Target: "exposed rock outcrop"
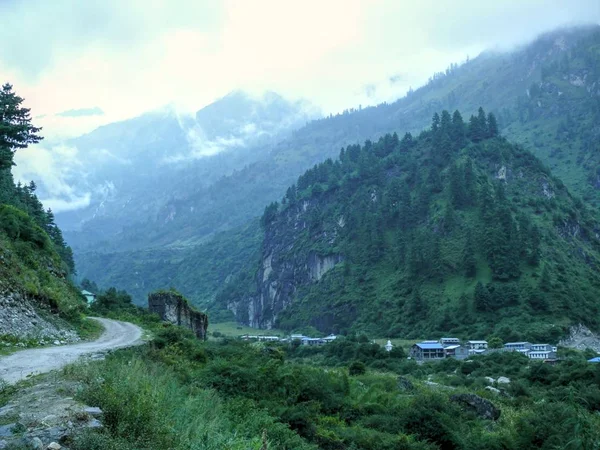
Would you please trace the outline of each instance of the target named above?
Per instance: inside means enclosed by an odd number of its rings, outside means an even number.
[[[270,223],[265,224],[265,238],[263,242],[262,259],[256,277],[256,292],[230,302],[227,306],[235,315],[238,322],[254,327],[270,329],[274,326],[279,314],[292,303],[299,288],[319,281],[338,264],[344,260],[343,256],[333,250],[339,232],[345,225],[344,217],[340,217],[333,223],[317,227],[311,226],[312,218],[320,206],[318,200],[313,199],[302,201],[290,206]]]
[[[159,292],[153,293],[148,296],[148,306],[150,311],[158,314],[161,319],[170,323],[190,329],[200,339],[206,340],[208,324],[208,317],[206,314],[196,310],[190,305],[187,299],[177,292],[170,291],[168,292]]]
[[[0,292],[0,336],[7,335],[18,341],[29,341],[33,340],[42,345],[56,342],[64,344],[79,341],[77,334],[70,327],[67,323],[55,316],[48,310],[44,310],[39,307],[34,307],[34,303],[24,295],[14,292]]]
[[[572,348],[580,350],[584,350],[590,348],[600,353],[600,337],[585,326],[581,324],[570,327],[569,336],[562,340],[558,344],[559,346]]]
[[[493,405],[490,401],[478,396],[474,394],[458,394],[451,396],[451,400],[460,404],[474,411],[481,418],[489,420],[496,420],[500,418],[501,411]]]

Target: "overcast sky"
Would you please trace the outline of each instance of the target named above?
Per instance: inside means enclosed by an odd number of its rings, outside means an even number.
[[[422,83],[433,73],[488,48],[513,46],[531,39],[537,34],[562,25],[600,21],[600,0],[503,0],[499,1],[465,0],[408,1],[402,0],[190,0],[0,0],[0,40],[0,81],[10,81],[25,99],[47,136],[79,134],[100,124],[132,116],[169,104],[188,110],[195,110],[236,88],[258,91],[270,89],[289,97],[305,97],[322,107],[325,113],[339,111],[345,108],[389,100]]]

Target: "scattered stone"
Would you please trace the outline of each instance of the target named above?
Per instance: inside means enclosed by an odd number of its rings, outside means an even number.
[[[8,445],[7,441],[3,440],[0,440],[0,450],[3,450],[7,448],[8,446]]]
[[[84,412],[94,417],[100,416],[104,413],[103,412],[99,407],[86,407],[85,409],[84,407]]]
[[[61,450],[62,448],[63,447],[59,444],[55,442],[51,442],[47,447],[47,450]]]
[[[493,384],[496,380],[494,378],[490,377],[485,377],[486,381],[490,384]]]
[[[102,423],[98,420],[97,419],[93,419],[87,423],[86,427],[94,429],[98,429],[103,427]]]
[[[43,442],[37,437],[33,437],[29,443],[30,448],[33,450],[44,450]]]
[[[509,378],[505,377],[499,377],[497,380],[498,383],[501,384],[510,384],[511,380]]]
[[[399,376],[397,382],[397,383],[399,390],[404,391],[411,391],[415,388],[414,387],[413,383],[408,379],[402,376]]]
[[[500,417],[501,411],[497,408],[488,400],[474,394],[458,394],[451,396],[451,400],[469,408],[475,412],[481,418],[489,420],[496,420]]]
[[[13,428],[16,424],[15,423],[11,423],[11,424],[0,426],[0,437],[9,437],[13,435]]]
[[[491,386],[486,386],[485,389],[496,394],[501,394],[501,391],[498,389]]]
[[[0,286],[0,329],[2,333],[17,338],[16,347],[26,347],[25,342],[49,342],[60,339],[70,342],[75,342],[77,335],[74,330],[61,330],[65,328],[69,328],[69,324],[54,316],[38,302],[23,294],[12,292],[9,287]]]

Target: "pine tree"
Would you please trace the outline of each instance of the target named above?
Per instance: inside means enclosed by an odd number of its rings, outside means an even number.
[[[0,90],[0,169],[10,169],[14,164],[13,159],[15,150],[28,147],[29,144],[35,144],[44,138],[36,134],[42,129],[31,125],[30,109],[21,106],[24,100],[13,92],[12,85],[5,83]]]
[[[539,281],[539,289],[546,292],[550,291],[552,287],[552,278],[550,272],[550,270],[548,264],[545,264],[543,268],[541,277]]]
[[[464,147],[466,140],[466,128],[462,116],[458,110],[453,113],[452,120],[452,126],[450,135],[451,139],[455,146],[456,151],[457,150]]]
[[[486,286],[485,286],[480,282],[478,282],[475,289],[474,296],[474,305],[476,309],[481,312],[489,311],[491,305],[491,301],[490,294]]]
[[[432,124],[431,129],[434,134],[435,134],[438,132],[440,125],[440,117],[438,113],[436,112],[435,112],[432,118]]]
[[[499,135],[498,126],[496,119],[496,118],[493,113],[489,113],[487,119],[487,134],[489,138],[495,137]]]
[[[468,158],[464,166],[464,205],[469,206],[476,204],[477,201],[476,182],[475,174],[471,158]]]

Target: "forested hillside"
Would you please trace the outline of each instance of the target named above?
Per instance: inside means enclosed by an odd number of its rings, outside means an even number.
[[[531,152],[500,137],[496,117],[481,110],[465,124],[459,112],[434,114],[431,128],[415,138],[407,132],[401,139],[395,134],[342,149],[338,160],[327,160],[306,172],[289,188],[281,203],[271,203],[261,219],[265,231],[261,262],[228,286],[218,298],[219,305],[234,311],[239,321],[253,326],[291,329],[312,325],[324,332],[346,332],[359,330],[378,335],[417,337],[446,333],[483,337],[495,334],[506,340],[556,340],[570,324],[582,322],[595,329],[600,325],[597,299],[600,292],[600,225],[597,212],[571,193]]]
[[[386,133],[402,135],[407,132],[417,134],[429,125],[433,112],[445,109],[452,111],[458,109],[467,115],[476,114],[480,104],[495,115],[501,134],[532,152],[558,176],[573,193],[578,195],[588,206],[598,206],[600,187],[599,173],[600,161],[598,121],[600,92],[600,32],[597,26],[558,31],[545,35],[528,45],[511,52],[487,52],[460,65],[452,65],[445,72],[434,74],[426,84],[393,103],[345,111],[341,114],[312,122],[275,146],[258,161],[220,179],[206,189],[190,192],[170,202],[165,210],[173,220],[157,222],[153,220],[128,228],[107,248],[126,247],[125,242],[143,245],[148,236],[160,237],[162,261],[175,263],[181,259],[182,247],[187,247],[184,253],[194,260],[194,248],[189,245],[211,236],[216,231],[237,227],[261,212],[265,205],[279,198],[292,183],[307,169],[329,158],[337,157],[340,147],[362,143],[367,139],[375,140]],[[124,276],[100,268],[107,257],[98,253],[106,246],[101,246],[92,252],[80,252],[76,256],[82,275],[96,280],[104,287],[112,285],[117,277],[124,279],[123,289],[133,290],[153,272],[153,257],[146,263],[140,254],[121,253],[109,257],[119,259],[125,268],[133,268]],[[191,298],[206,298],[193,288],[183,292]],[[200,258],[192,263],[197,267],[211,262]],[[195,286],[204,284],[204,278],[199,277]],[[174,248],[163,252],[168,241]],[[222,284],[231,272],[219,279]]]
[[[14,93],[10,84],[4,84],[0,93],[0,299],[9,302],[4,304],[4,308],[12,307],[10,296],[14,294],[33,300],[68,319],[78,319],[83,302],[69,278],[75,271],[72,252],[65,242],[61,231],[54,222],[54,216],[51,210],[45,210],[36,195],[36,186],[34,182],[24,186],[20,184],[15,185],[11,171],[15,152],[41,140],[40,129],[32,126],[29,109],[22,106],[23,99]]]

